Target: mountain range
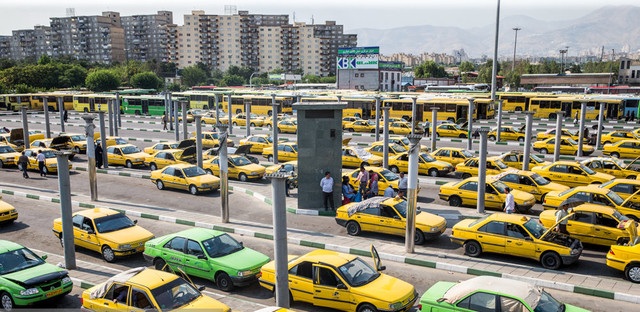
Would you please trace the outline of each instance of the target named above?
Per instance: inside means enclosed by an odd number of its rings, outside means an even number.
[[[612,48],[617,52],[635,53],[640,49],[640,25],[638,21],[640,14],[640,6],[605,6],[582,17],[564,21],[544,21],[524,15],[509,16],[500,20],[499,45],[498,53],[500,58],[512,56],[515,42],[514,26],[521,28],[517,35],[517,54],[519,58],[528,57],[558,57],[560,49],[568,48],[567,57],[599,56],[604,52],[605,58],[612,53]],[[467,29],[456,27],[441,27],[430,25],[401,27],[390,29],[380,29],[362,28],[353,30],[358,36],[358,46],[380,46],[381,53],[387,55],[395,53],[408,53],[416,55],[422,53],[446,53],[454,56],[453,51],[463,49],[469,57],[475,58],[487,56],[492,59],[495,33],[495,23],[485,26]]]

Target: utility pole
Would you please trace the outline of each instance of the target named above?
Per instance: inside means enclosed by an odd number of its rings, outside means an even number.
[[[516,59],[516,55],[517,39],[518,31],[522,29],[523,28],[517,27],[513,27],[515,28],[511,28],[515,31],[514,50],[513,57],[512,72],[516,71],[515,70]]]

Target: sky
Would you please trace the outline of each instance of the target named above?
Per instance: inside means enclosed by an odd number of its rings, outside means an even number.
[[[545,21],[566,20],[580,17],[606,5],[640,5],[638,0],[536,0],[353,0],[279,0],[224,0],[220,1],[190,0],[109,0],[105,1],[79,0],[1,0],[2,8],[0,15],[0,35],[10,35],[12,30],[23,29],[32,29],[36,25],[49,25],[49,17],[66,17],[66,8],[75,8],[75,16],[88,15],[99,15],[104,11],[113,11],[120,12],[122,16],[152,14],[160,10],[168,10],[173,12],[174,24],[183,25],[183,16],[194,10],[203,10],[208,14],[225,14],[225,5],[233,5],[239,10],[245,10],[257,14],[288,14],[291,21],[304,22],[324,23],[328,19],[344,26],[346,34],[351,30],[362,28],[387,29],[399,27],[420,25],[453,26],[464,28],[472,28],[495,24],[497,4],[500,1],[500,16],[526,15]]]

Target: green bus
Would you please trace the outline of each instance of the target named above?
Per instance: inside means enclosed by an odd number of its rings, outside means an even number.
[[[164,96],[156,95],[141,95],[137,96],[121,96],[121,109],[125,114],[142,115],[162,116],[165,111],[165,100]],[[172,97],[172,101],[178,101],[185,100],[180,98]]]

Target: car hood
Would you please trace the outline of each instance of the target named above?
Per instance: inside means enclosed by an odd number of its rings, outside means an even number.
[[[205,311],[219,311],[226,312],[231,311],[229,307],[222,303],[214,299],[203,294],[201,297],[199,297],[188,304],[180,307],[179,310],[186,311],[196,310]]]
[[[59,136],[52,139],[51,144],[52,146],[55,145],[65,144],[71,142],[71,138],[67,136]]]
[[[250,153],[251,145],[249,144],[245,144],[247,145],[241,145],[237,147],[234,153],[234,154],[238,155],[242,155]]]
[[[124,155],[125,157],[132,158],[142,159],[144,160],[145,158],[150,156],[149,154],[142,152],[138,152],[136,153],[128,154]]]
[[[44,282],[63,278],[68,275],[67,271],[48,263],[44,263],[27,269],[26,269],[3,275],[2,277],[22,286],[22,287],[27,288],[40,284]]]
[[[353,293],[357,292],[367,297],[375,298],[379,298],[392,303],[402,301],[404,304],[406,302],[415,295],[415,291],[414,286],[400,279],[381,273],[379,277],[373,281],[365,285],[356,287],[352,287],[351,292]],[[381,294],[385,294],[382,297]]]
[[[444,223],[446,226],[446,219],[443,217],[422,211],[416,215],[416,219],[415,220],[416,224],[433,227],[437,227],[442,224]]]
[[[594,179],[600,181],[607,182],[605,181],[613,180],[615,177],[612,175],[600,172],[596,172],[594,175],[590,175],[591,179],[594,180]]]
[[[244,170],[252,172],[263,172],[267,169],[264,166],[253,163],[239,167],[242,168]]]
[[[256,251],[246,247],[239,251],[222,257],[214,258],[213,259],[224,266],[234,268],[240,271],[246,270],[250,270],[259,268],[270,261],[269,257],[257,251]]]
[[[127,228],[116,231],[104,233],[99,233],[101,238],[119,244],[123,244],[145,240],[145,241],[151,239],[153,236],[153,234],[147,230],[137,225],[132,227]]]
[[[192,183],[208,184],[211,183],[219,183],[220,181],[221,180],[217,177],[209,174],[205,174],[207,175],[204,175],[193,177],[188,178],[189,182]]]
[[[180,154],[180,159],[186,159],[193,158],[196,153],[196,147],[194,146],[190,146],[186,148],[185,148],[181,155]]]
[[[24,140],[24,133],[22,128],[15,128],[10,130],[10,138],[9,142],[16,144],[13,142],[23,142]]]
[[[532,194],[522,191],[516,190],[512,190],[511,193],[512,193],[514,197],[514,201],[520,201],[524,202],[526,201],[535,200],[535,198]],[[505,197],[506,199],[506,194]]]

